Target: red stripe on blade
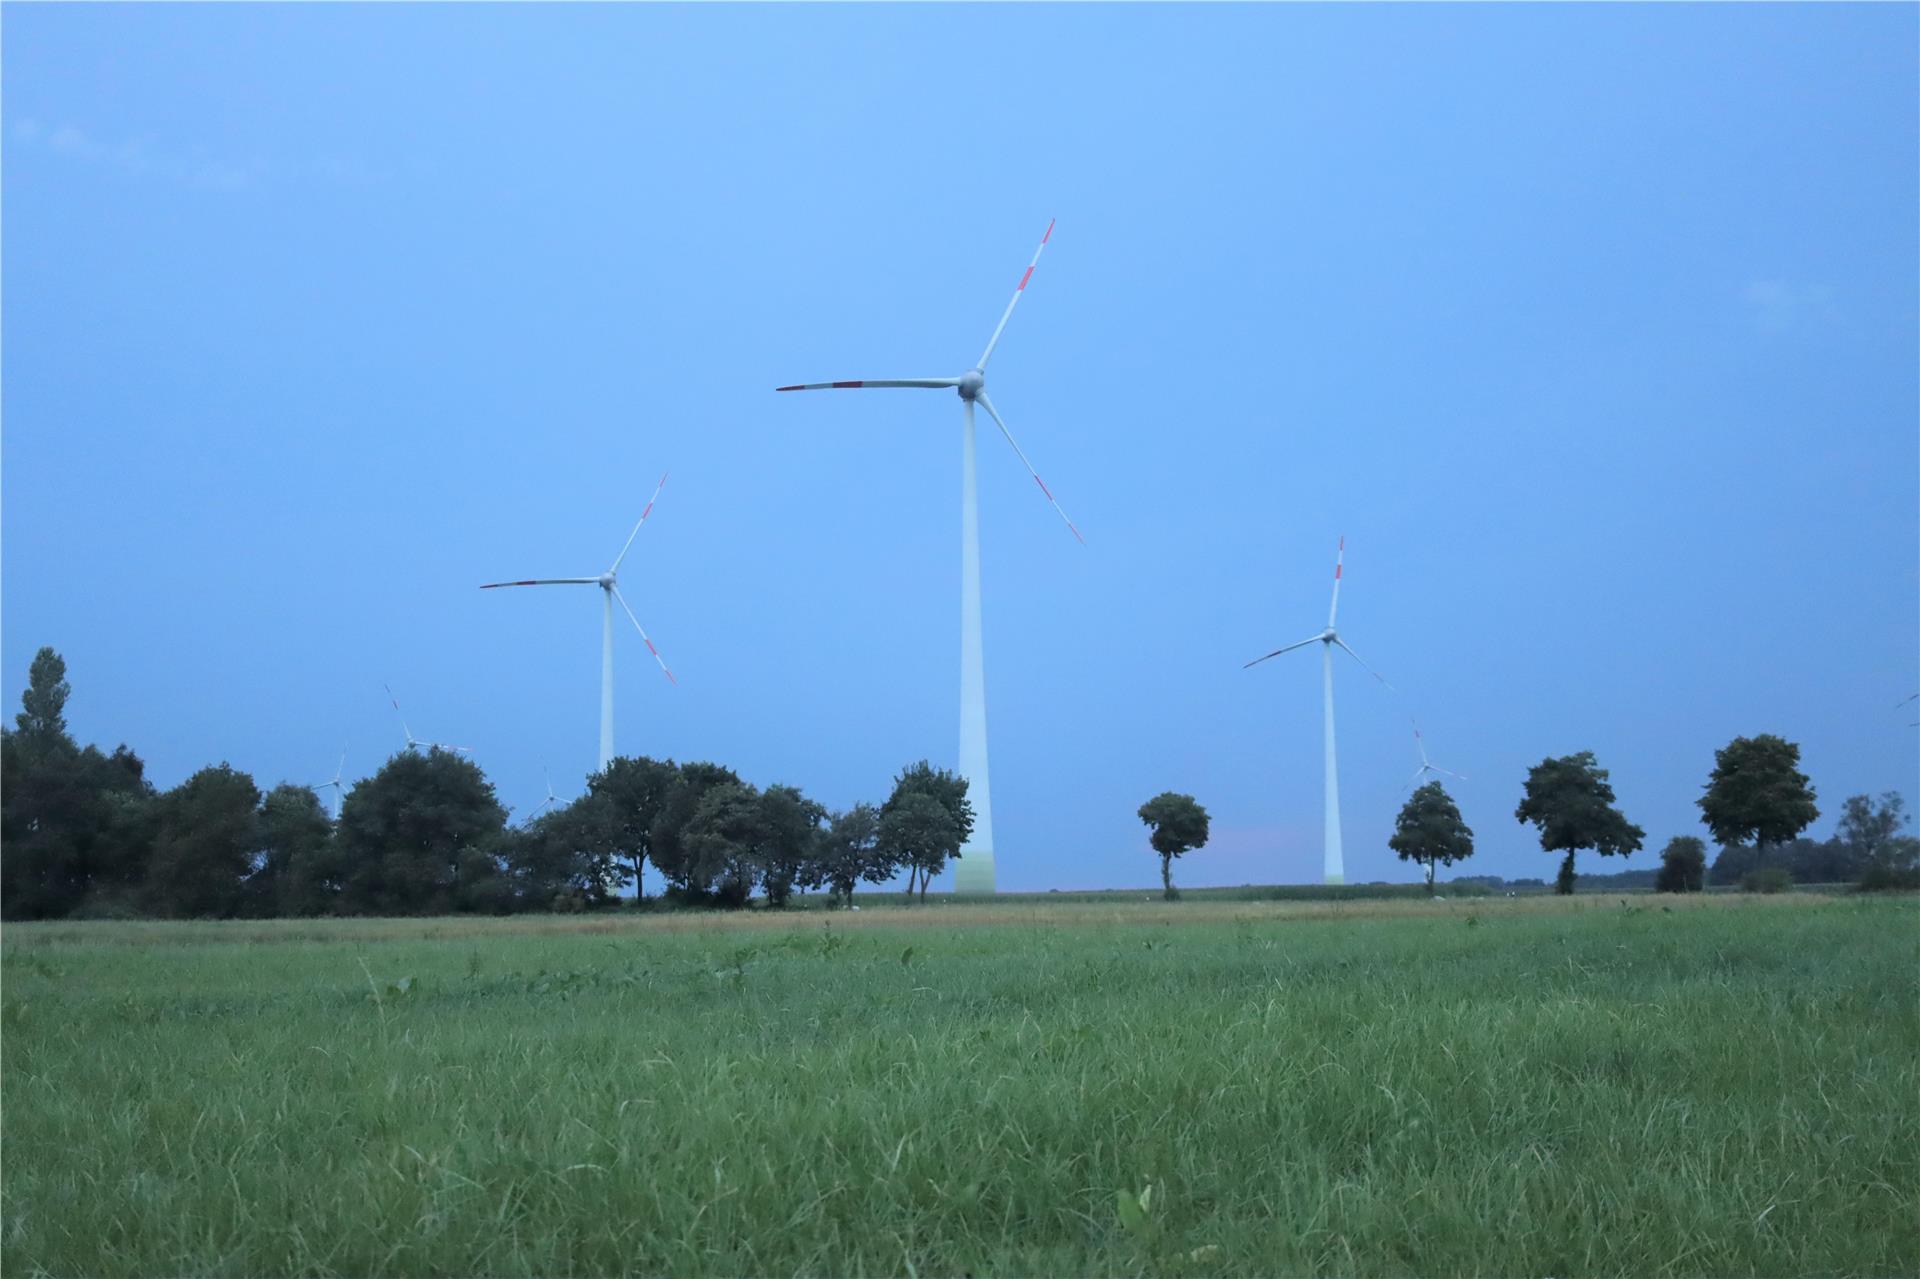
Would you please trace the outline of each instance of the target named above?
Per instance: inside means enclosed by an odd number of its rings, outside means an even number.
[[[1033,273],[1034,268],[1030,266],[1026,271],[1015,292],[1023,291]]]
[[[866,384],[862,381],[837,381],[830,384],[834,389],[852,388],[861,388]]]
[[[777,392],[785,392],[806,389],[803,385],[793,385],[791,386],[783,386],[775,388]]]
[[[1043,237],[1042,245],[1046,244],[1050,239],[1051,232],[1055,224],[1054,220],[1050,219],[1049,226],[1046,233]]]

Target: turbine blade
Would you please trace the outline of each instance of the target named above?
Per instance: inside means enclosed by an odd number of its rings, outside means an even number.
[[[1009,303],[976,367],[984,370],[1003,332],[1035,269],[1054,228],[1054,221],[1050,220],[1048,228],[1029,265],[1019,282]]]
[[[1402,786],[1404,790],[1418,782],[1421,778],[1428,770],[1428,766],[1423,764],[1420,768],[1416,769],[1409,782]]]
[[[1337,610],[1338,597],[1342,575],[1344,554],[1344,534],[1339,539],[1336,562],[1336,568],[1330,608],[1328,626],[1331,630],[1334,626],[1334,621]]]
[[[415,746],[416,742],[407,724],[390,687],[383,683],[383,687],[388,693],[390,702],[402,724],[404,737],[409,747]]]
[[[1287,652],[1295,650],[1320,640],[1320,636],[1316,635],[1307,639],[1277,649],[1264,656],[1244,664],[1243,669],[1253,666]]]
[[[610,572],[617,573],[619,567],[649,515],[667,479],[667,473],[663,473],[654,492],[642,512],[627,540],[613,564]]]
[[[778,392],[783,392],[825,389],[926,388],[955,388],[961,383],[958,378],[855,380],[781,386],[774,389]]]
[[[1335,638],[1332,642],[1345,651],[1358,663],[1384,685],[1397,692],[1391,684],[1369,666],[1342,640]]]
[[[677,680],[665,662],[663,657],[650,639],[631,608],[616,586],[612,591],[613,596],[621,605],[669,681],[677,686]]]
[[[579,577],[575,578],[551,579],[532,579],[484,584],[478,589],[489,589],[557,584],[598,584],[598,579],[590,577]]]
[[[1455,778],[1463,782],[1468,780],[1465,776],[1438,766],[1430,766],[1434,771],[1439,772]]]
[[[1015,440],[1010,431],[983,390],[975,398],[984,407],[1028,470],[1047,499],[1079,542],[1084,545],[1085,539],[1052,494]]]

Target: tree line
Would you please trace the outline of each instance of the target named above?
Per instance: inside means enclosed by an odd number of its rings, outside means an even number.
[[[74,742],[63,715],[70,691],[64,661],[49,647],[36,654],[15,726],[0,731],[0,913],[16,919],[103,915],[239,917],[579,910],[610,904],[629,886],[646,899],[645,867],[655,867],[660,897],[691,905],[740,908],[756,895],[778,908],[796,892],[825,890],[848,904],[857,884],[889,882],[904,870],[921,897],[970,836],[974,819],[965,779],[922,761],[901,770],[886,801],[833,812],[792,785],[753,786],[723,764],[622,757],[589,778],[585,795],[515,827],[478,764],[444,748],[405,749],[344,793],[336,821],[311,786],[282,784],[264,792],[250,775],[225,763],[201,769],[172,790],[159,791],[146,779],[144,762],[124,744],[109,754]]]

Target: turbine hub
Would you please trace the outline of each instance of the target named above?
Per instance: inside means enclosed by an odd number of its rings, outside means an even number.
[[[1334,629],[1330,627],[1323,631],[1319,638],[1324,642],[1332,643],[1337,642],[1338,638]]]
[[[616,575],[611,571],[599,575],[597,579],[597,583],[602,589],[611,591],[614,587],[616,582]]]
[[[984,374],[978,367],[970,370],[961,377],[957,389],[959,396],[966,401],[973,401],[984,388]]]

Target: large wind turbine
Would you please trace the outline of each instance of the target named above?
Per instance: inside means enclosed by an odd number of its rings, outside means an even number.
[[[594,585],[603,590],[603,610],[599,747],[599,769],[604,771],[613,756],[613,605],[618,601],[667,678],[674,683],[678,682],[617,587],[617,571],[654,506],[667,478],[664,473],[628,538],[608,570],[596,576],[554,579],[533,579],[485,584],[479,589],[548,585]]]
[[[1340,648],[1383,684],[1391,685],[1369,667],[1336,633],[1335,624],[1344,553],[1343,536],[1339,542],[1331,605],[1326,629],[1316,635],[1276,650],[1245,665],[1250,667],[1287,652],[1318,642],[1323,649],[1324,725],[1324,807],[1325,811],[1324,877],[1327,884],[1344,884],[1344,869],[1338,797],[1333,700],[1333,648]]]
[[[991,817],[984,682],[974,408],[976,403],[986,411],[1074,536],[1084,544],[1084,539],[1034,468],[985,392],[985,369],[1052,233],[1052,220],[980,358],[973,367],[958,377],[843,381],[783,386],[776,391],[886,388],[952,389],[963,402],[961,600],[960,774],[968,780],[968,795],[976,817],[973,830],[961,853],[956,872],[956,892],[987,894],[995,891],[994,847]]]

